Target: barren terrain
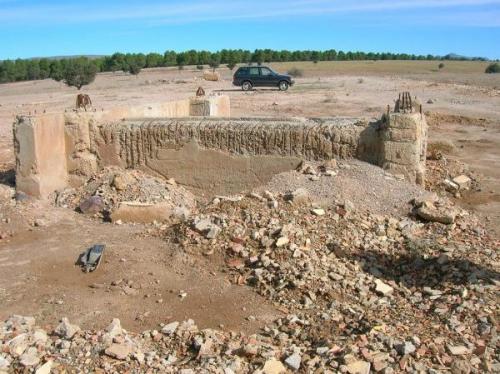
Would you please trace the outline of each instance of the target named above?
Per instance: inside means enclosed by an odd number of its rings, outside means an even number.
[[[199,327],[252,333],[294,310],[295,294],[270,293],[261,278],[256,284],[244,283],[250,276],[243,265],[228,258],[220,248],[234,248],[230,234],[219,242],[194,239],[189,229],[181,226],[174,230],[156,225],[115,225],[43,202],[6,200],[0,203],[0,321],[14,314],[35,316],[38,324],[48,329],[55,327],[62,316],[86,329],[103,329],[114,316],[121,319],[123,327],[134,332],[157,328],[158,323],[194,319]],[[445,68],[438,71],[436,62],[377,62],[269,64],[281,73],[292,67],[299,67],[305,73],[287,93],[265,88],[246,93],[231,85],[231,71],[221,68],[222,82],[202,81],[200,72],[191,68],[143,70],[137,77],[122,73],[99,74],[95,82],[81,90],[91,96],[95,109],[173,100],[193,96],[200,85],[208,92],[222,92],[230,96],[232,116],[292,116],[303,117],[344,116],[379,117],[402,91],[409,91],[421,101],[429,123],[429,144],[445,142],[451,146],[443,150],[444,160],[429,161],[429,190],[440,191],[441,177],[466,174],[473,178],[474,187],[460,196],[447,195],[451,202],[475,214],[472,223],[462,216],[456,228],[446,229],[436,226],[415,228],[415,232],[425,232],[426,238],[442,235],[437,241],[446,249],[425,248],[422,259],[444,256],[465,272],[462,280],[453,283],[453,270],[442,276],[450,298],[473,282],[465,275],[469,265],[487,285],[477,298],[490,308],[489,316],[499,316],[492,287],[498,285],[498,242],[500,232],[500,74],[485,75],[482,62],[445,62]],[[293,263],[307,274],[312,266],[320,267],[322,253],[315,246],[342,238],[341,253],[365,240],[366,251],[350,263],[335,251],[345,277],[354,273],[351,291],[323,291],[335,300],[347,300],[353,288],[368,299],[363,281],[382,271],[388,277],[384,280],[398,290],[398,300],[403,304],[418,287],[440,288],[440,283],[401,285],[405,275],[390,269],[397,256],[382,243],[382,254],[368,251],[371,238],[357,239],[346,234],[355,222],[374,231],[391,215],[404,222],[411,198],[424,194],[386,176],[380,169],[348,160],[339,171],[339,181],[323,179],[312,187],[318,206],[327,211],[326,217],[337,220],[330,234],[325,217],[300,219],[308,210],[297,212],[286,208],[290,221],[273,213],[264,224],[262,208],[245,201],[242,206],[222,205],[222,210],[235,237],[241,223],[256,229],[272,226],[273,219],[306,226],[314,240],[311,252],[299,245],[315,265]],[[14,187],[12,131],[13,118],[19,114],[73,110],[76,91],[53,80],[0,84],[0,183]],[[105,243],[107,248],[103,263],[96,273],[84,274],[74,265],[78,255],[94,243]],[[305,176],[293,171],[278,176],[258,191],[270,190],[275,195],[314,184]],[[409,326],[402,321],[386,330],[390,332],[423,328],[408,316]],[[342,222],[346,201],[352,199],[357,213],[351,221]],[[439,318],[420,316],[438,335],[445,333],[437,327]],[[306,332],[317,337],[316,347],[330,343],[324,331]],[[208,194],[198,202],[206,214],[213,214],[211,207],[206,208]],[[401,245],[404,234],[391,238],[388,225],[386,236]],[[440,369],[451,366],[451,360],[435,363]],[[376,323],[373,318],[371,328],[356,327],[368,335]],[[376,264],[367,271],[359,274],[371,260]],[[411,311],[396,303],[402,316]],[[464,256],[469,264],[462,269],[459,256]],[[462,244],[475,248],[471,253],[463,252]],[[309,278],[311,284],[321,283],[320,276]],[[285,270],[284,259],[278,254],[276,260]],[[461,332],[453,330],[451,339],[458,340]],[[353,310],[352,323],[361,323]],[[410,268],[411,275],[418,277],[418,269]],[[253,218],[240,217],[240,209]],[[289,328],[275,327],[292,335]],[[216,247],[215,253],[207,253],[211,246]],[[335,340],[335,346],[344,344],[343,340]],[[434,339],[422,333],[421,339]],[[448,169],[453,164],[461,171]],[[303,237],[295,232],[297,242]],[[493,271],[489,281],[485,274]],[[493,370],[491,366],[474,366]],[[386,308],[381,300],[377,307]],[[459,302],[453,299],[442,304]],[[363,307],[374,302],[371,298]]]

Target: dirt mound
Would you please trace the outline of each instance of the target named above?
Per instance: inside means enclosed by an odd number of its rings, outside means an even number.
[[[260,192],[267,190],[276,194],[283,194],[303,188],[308,191],[312,201],[326,207],[342,202],[349,201],[354,203],[358,209],[375,213],[387,213],[406,214],[409,202],[416,197],[423,196],[427,193],[419,187],[399,179],[399,177],[385,172],[380,168],[358,160],[341,161],[337,167],[329,168],[320,163],[309,163],[314,170],[304,171],[292,171],[279,174],[274,177],[268,185],[256,190]]]
[[[152,176],[137,170],[126,170],[116,167],[107,167],[92,177],[82,187],[66,189],[58,193],[55,199],[55,205],[79,210],[83,213],[94,214],[107,218],[126,204],[128,208],[135,207],[142,209],[146,207],[158,207],[173,212],[177,210],[183,211],[187,214],[195,209],[196,205],[195,196],[184,188],[176,184],[174,180],[166,180]]]

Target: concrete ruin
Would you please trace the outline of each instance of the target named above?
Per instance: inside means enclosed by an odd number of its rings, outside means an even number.
[[[277,173],[294,169],[304,160],[328,160],[334,158],[357,158],[380,166],[394,174],[400,174],[413,183],[425,184],[425,156],[427,140],[427,123],[421,113],[386,113],[378,120],[370,121],[360,118],[231,118],[228,96],[213,96],[135,108],[117,109],[100,113],[77,112],[58,115],[31,117],[19,117],[14,124],[17,189],[32,196],[44,198],[59,189],[82,184],[94,173],[104,167],[112,165],[143,170],[166,178],[173,178],[180,184],[209,194],[238,192],[264,183]]]

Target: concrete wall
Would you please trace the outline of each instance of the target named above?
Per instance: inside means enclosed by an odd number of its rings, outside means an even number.
[[[97,123],[115,122],[127,118],[141,118],[166,117],[175,118],[196,115],[200,106],[205,106],[204,115],[211,116],[230,117],[230,102],[228,97],[221,95],[131,107],[119,107],[99,112],[88,112],[80,111],[61,114],[53,114],[18,117],[13,125],[14,141],[16,161],[16,186],[17,190],[38,198],[44,198],[56,190],[72,185],[79,185],[92,173],[98,169],[97,156],[90,151],[90,130]]]
[[[105,113],[73,113],[49,119],[27,117],[18,119],[15,126],[18,190],[43,198],[58,188],[81,185],[97,170],[109,165],[140,169],[169,178],[173,177],[180,183],[209,194],[238,192],[266,182],[276,173],[295,168],[302,160],[324,160],[355,157],[383,167],[395,174],[403,174],[410,181],[423,184],[425,176],[425,152],[427,141],[427,126],[421,114],[396,114],[384,115],[381,120],[370,122],[360,118],[287,119],[267,118],[221,118],[205,117],[171,118],[148,116],[162,112],[159,105],[127,110],[116,110]],[[190,105],[178,103],[163,107],[169,114],[194,113],[201,115],[229,114],[228,98],[220,97],[211,101],[200,99],[191,100]],[[50,139],[55,139],[56,147],[52,148]],[[58,163],[52,170],[48,165]],[[142,114],[142,118],[129,118]]]
[[[277,173],[297,167],[301,160],[323,160],[356,157],[360,148],[360,134],[370,126],[365,120],[353,118],[309,119],[281,119],[259,118],[235,119],[205,118],[201,121],[193,118],[177,119],[129,120],[114,123],[96,124],[92,125],[89,154],[97,155],[98,168],[108,165],[116,165],[125,168],[139,168],[166,177],[174,177],[179,183],[201,191],[206,190],[218,193],[235,193],[266,182]],[[368,138],[365,149],[374,149],[378,142]],[[368,139],[374,143],[370,147]]]

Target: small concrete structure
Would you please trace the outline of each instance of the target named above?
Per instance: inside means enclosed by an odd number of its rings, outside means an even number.
[[[133,108],[122,108],[100,113],[72,113],[64,115],[18,118],[14,126],[17,167],[17,190],[43,198],[56,190],[69,186],[79,186],[101,168],[112,165],[143,170],[167,178],[175,178],[180,184],[212,194],[238,192],[264,183],[277,173],[296,168],[302,160],[329,160],[333,158],[356,158],[381,166],[395,174],[400,174],[413,183],[423,184],[425,177],[425,153],[427,141],[427,126],[423,115],[414,113],[387,113],[380,120],[370,121],[359,118],[322,118],[318,119],[282,118],[230,118],[229,100],[225,95]]]

